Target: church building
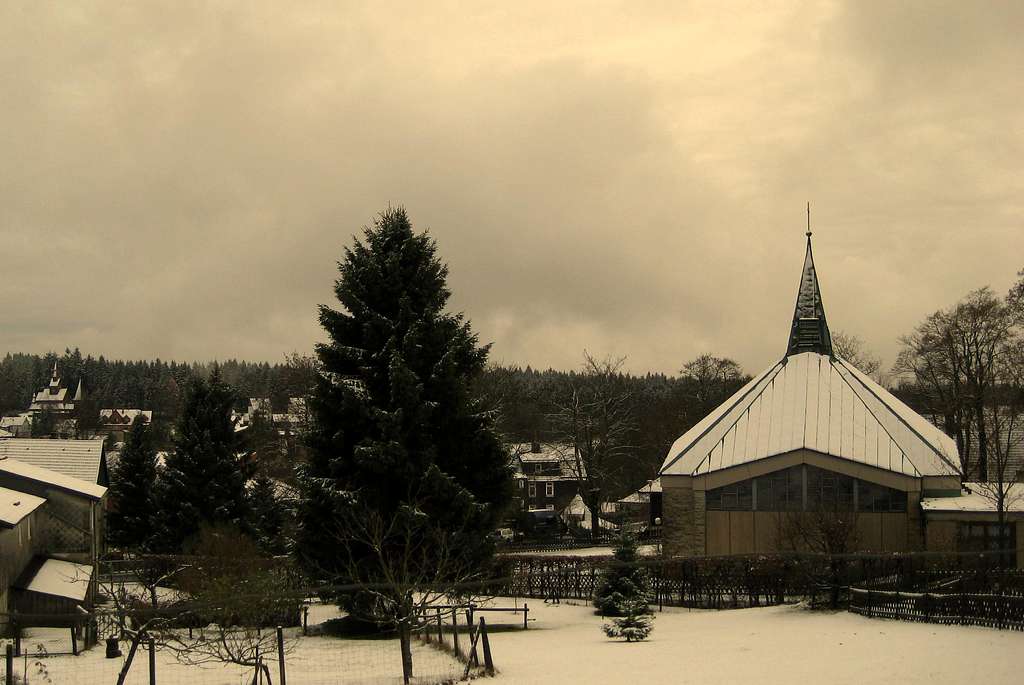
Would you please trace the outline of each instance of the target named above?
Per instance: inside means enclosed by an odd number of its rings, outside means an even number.
[[[57,415],[71,416],[77,405],[84,400],[83,382],[80,379],[76,391],[72,394],[69,388],[64,386],[58,372],[58,366],[55,361],[49,384],[34,394],[28,411],[34,414],[48,412]]]
[[[662,538],[666,555],[695,556],[770,552],[804,547],[794,529],[805,537],[816,521],[823,527],[847,526],[848,551],[956,550],[966,524],[962,504],[970,498],[982,519],[992,519],[991,507],[980,506],[962,485],[956,442],[846,360],[834,355],[811,249],[811,234],[808,230],[805,257],[785,356],[758,375],[671,445],[660,471],[663,508]],[[1016,521],[1024,512],[1012,512],[1010,529],[1023,524]]]

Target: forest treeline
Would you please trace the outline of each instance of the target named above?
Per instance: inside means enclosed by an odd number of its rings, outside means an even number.
[[[0,413],[11,414],[27,410],[33,393],[48,384],[54,363],[58,364],[62,384],[74,390],[82,379],[90,408],[123,407],[153,410],[156,424],[172,425],[179,417],[185,390],[192,378],[208,378],[214,366],[236,396],[236,408],[243,409],[249,397],[270,397],[275,411],[285,411],[289,397],[308,396],[314,383],[314,359],[293,353],[277,363],[230,360],[186,363],[158,360],[123,361],[85,355],[76,349],[59,354],[8,353],[0,362]],[[619,374],[618,389],[630,409],[632,420],[626,443],[629,448],[617,468],[620,495],[653,477],[672,442],[748,379],[735,362],[706,355],[686,364],[678,377],[654,372],[643,375]],[[496,414],[496,423],[504,438],[513,443],[565,440],[556,417],[572,390],[588,383],[587,373],[573,371],[537,370],[530,367],[490,365],[477,381],[477,392],[486,408]]]

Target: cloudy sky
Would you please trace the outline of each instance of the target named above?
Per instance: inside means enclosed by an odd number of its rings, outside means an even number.
[[[672,372],[703,351],[733,357],[752,373],[783,354],[804,250],[805,201],[811,200],[815,255],[830,325],[860,335],[889,364],[899,339],[927,314],[986,284],[1003,293],[1024,266],[1024,97],[1022,93],[1024,4],[1017,2],[715,2],[273,3],[173,2],[0,4],[0,264],[0,352],[81,349],[96,356],[192,360],[232,357],[274,361],[319,339],[314,307],[328,301],[341,248],[387,204],[405,204],[418,228],[430,230],[450,268],[454,307],[466,312],[498,361],[566,368],[578,365],[583,350],[627,355],[630,369]]]

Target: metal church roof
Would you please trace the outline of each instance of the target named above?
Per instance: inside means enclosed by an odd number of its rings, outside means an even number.
[[[757,377],[674,443],[661,469],[662,474],[700,475],[800,449],[805,449],[912,476],[957,474],[955,442],[842,358],[807,352],[787,357]]]
[[[753,379],[681,437],[671,447],[661,469],[660,474],[700,475],[800,449],[805,449],[912,476],[959,475],[956,442],[843,358],[834,356],[812,256],[810,230],[790,338],[786,356]]]

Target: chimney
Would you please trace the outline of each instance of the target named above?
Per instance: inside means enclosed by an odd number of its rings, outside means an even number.
[[[531,448],[530,452],[534,454],[539,454],[541,451],[540,444],[537,440],[533,440],[531,444]]]

